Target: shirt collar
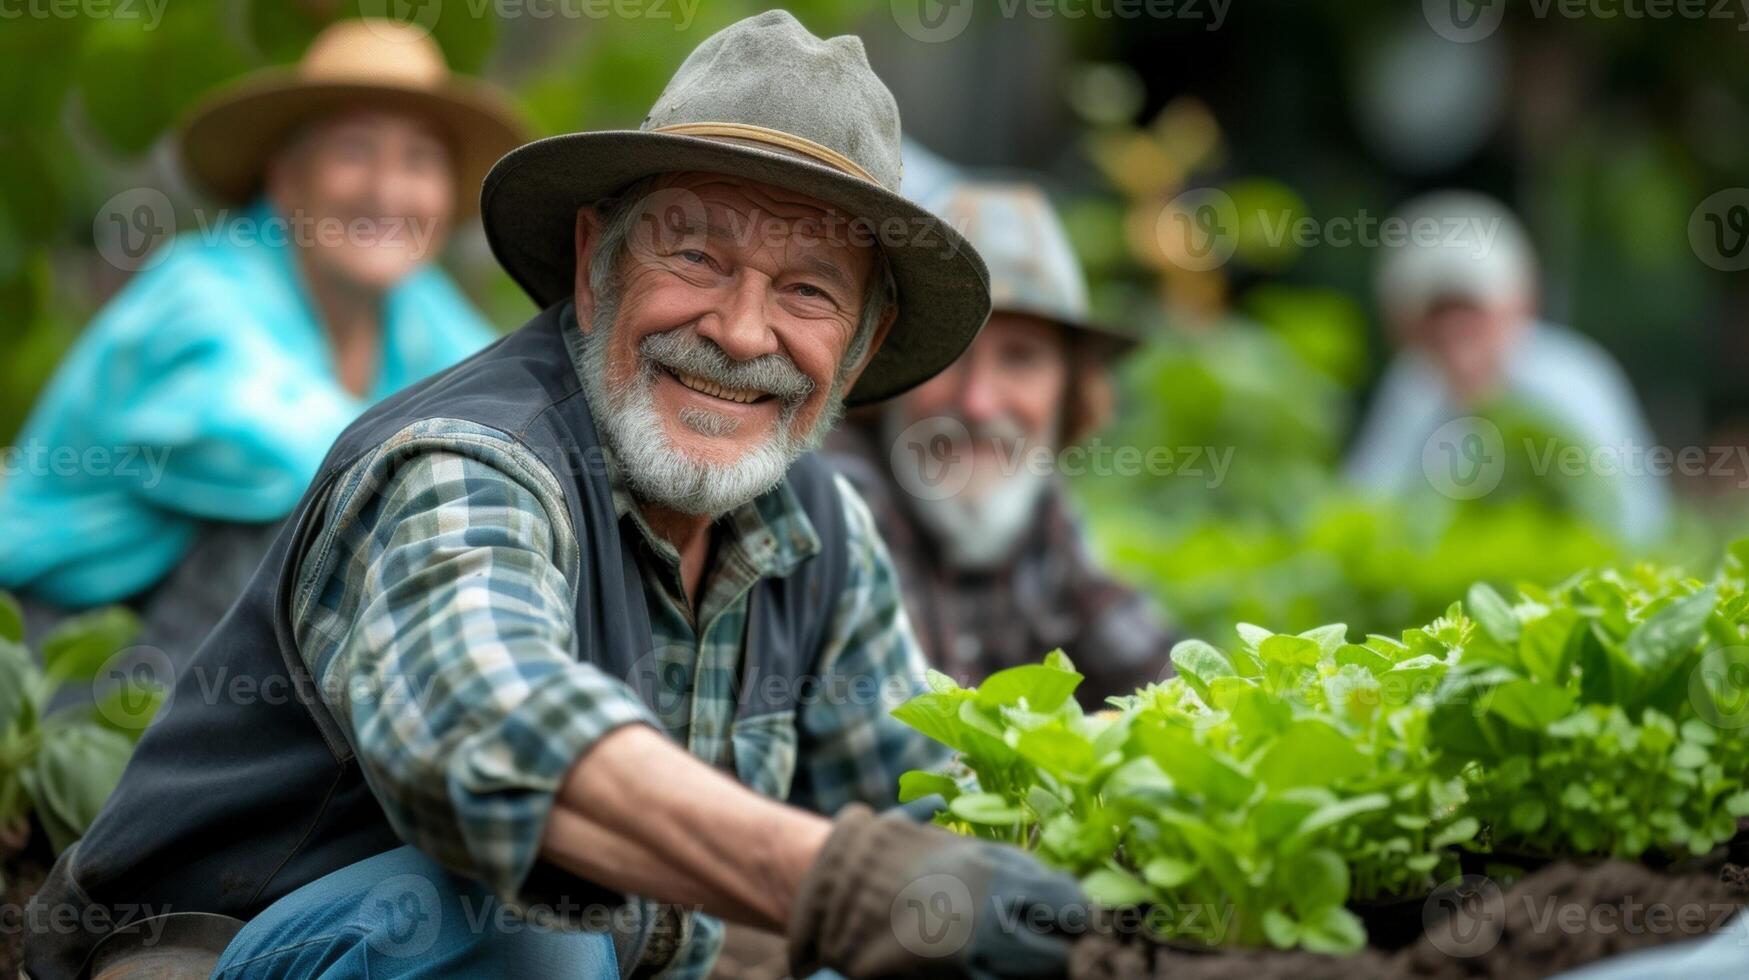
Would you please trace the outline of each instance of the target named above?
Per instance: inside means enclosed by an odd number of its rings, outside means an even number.
[[[820,551],[821,541],[787,478],[771,490],[717,518],[718,527],[729,532],[721,543],[736,548],[762,577],[785,577],[802,562]],[[656,534],[642,515],[613,452],[602,440],[601,455],[612,495],[616,517],[623,523],[630,521],[653,551],[678,567],[678,553],[670,542]],[[572,303],[567,301],[558,318],[573,368],[582,382],[585,366],[583,335]]]

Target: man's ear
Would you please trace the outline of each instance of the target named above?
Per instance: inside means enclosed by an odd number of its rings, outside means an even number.
[[[599,241],[601,226],[600,215],[592,204],[585,204],[577,210],[574,231],[574,303],[578,322],[586,332],[593,322],[594,298],[589,272],[596,246]]]
[[[876,326],[872,341],[851,374],[845,387],[847,391],[854,385],[882,345],[895,321],[899,310],[897,303],[890,303],[885,311],[881,320]]]

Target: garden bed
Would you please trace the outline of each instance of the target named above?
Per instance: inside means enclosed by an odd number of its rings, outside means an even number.
[[[1187,976],[1539,976],[1651,944],[1701,935],[1737,912],[1749,844],[1749,743],[1740,736],[1749,652],[1749,543],[1739,542],[1711,581],[1649,566],[1575,577],[1549,589],[1523,585],[1511,600],[1481,584],[1426,627],[1354,642],[1342,623],[1288,635],[1240,623],[1235,646],[1186,639],[1171,651],[1177,676],[1111,702],[1117,710],[1086,716],[1071,696],[1082,678],[1061,651],[966,688],[941,675],[893,715],[957,751],[962,778],[916,771],[901,779],[901,799],[942,798],[936,822],[958,832],[1018,845],[1076,876],[1099,907],[1145,912],[1128,945],[1091,943],[1081,956],[1096,977],[1104,957],[1125,959],[1123,973]],[[1499,921],[1470,923],[1458,912],[1459,935],[1431,920],[1489,902]],[[1660,907],[1658,922],[1632,922],[1648,906]]]
[[[1486,879],[1466,879],[1465,894],[1437,895],[1425,905],[1431,926],[1410,945],[1395,951],[1372,945],[1352,955],[1332,956],[1300,951],[1243,950],[1199,953],[1162,945],[1142,938],[1101,936],[1081,940],[1070,964],[1074,980],[1101,980],[1149,976],[1179,980],[1352,980],[1356,977],[1449,980],[1472,977],[1545,977],[1611,957],[1669,943],[1697,939],[1719,928],[1749,900],[1749,869],[1731,863],[1713,872],[1670,873],[1625,861],[1597,863],[1554,862],[1502,892]]]

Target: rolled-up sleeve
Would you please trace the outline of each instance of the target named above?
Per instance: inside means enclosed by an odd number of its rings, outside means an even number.
[[[575,657],[572,586],[578,549],[557,482],[531,454],[503,434],[464,422],[420,422],[350,468],[333,486],[321,530],[302,559],[292,612],[298,650],[358,756],[364,776],[399,836],[455,871],[480,880],[513,907],[539,898],[523,894],[558,787],[575,761],[605,734],[627,723],[657,723],[626,683]]]

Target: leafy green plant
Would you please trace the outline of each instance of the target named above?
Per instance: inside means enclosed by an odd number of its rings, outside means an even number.
[[[1483,583],[1426,627],[1352,643],[1340,623],[1290,635],[1243,624],[1231,649],[1189,639],[1171,651],[1177,676],[1112,702],[1116,710],[1086,716],[1071,696],[1082,678],[1063,654],[995,674],[973,689],[932,673],[929,692],[896,709],[895,716],[958,751],[962,773],[907,773],[900,782],[903,800],[940,794],[947,803],[935,820],[957,831],[1016,844],[1078,875],[1091,898],[1104,905],[1142,907],[1157,937],[1206,945],[1299,947],[1326,953],[1353,952],[1367,941],[1355,904],[1417,898],[1458,872],[1461,852],[1660,860],[1707,853],[1732,837],[1749,809],[1749,596],[1745,589],[1749,541],[1732,546],[1724,571],[1708,582],[1656,567],[1579,575],[1551,588],[1521,585],[1512,603]]]
[[[1550,590],[1524,586],[1511,603],[1483,584],[1472,588],[1467,602],[1482,627],[1440,694],[1433,727],[1448,769],[1460,772],[1468,785],[1468,811],[1491,828],[1494,847],[1537,855],[1612,855],[1631,859],[1705,854],[1736,834],[1738,819],[1749,814],[1749,742],[1741,700],[1749,665],[1743,630],[1749,619],[1749,598],[1743,594],[1743,544],[1738,544],[1724,572],[1708,583],[1647,567],[1631,572],[1576,577]]]
[[[895,716],[958,750],[977,787],[969,790],[945,774],[909,773],[900,784],[903,799],[939,793],[949,802],[939,821],[964,832],[1017,843],[1080,875],[1091,897],[1105,905],[1147,905],[1151,928],[1165,938],[1210,945],[1263,945],[1349,953],[1365,944],[1365,932],[1349,900],[1423,894],[1455,865],[1448,846],[1475,835],[1474,823],[1456,815],[1459,783],[1433,776],[1425,762],[1430,694],[1453,646],[1450,626],[1349,645],[1339,624],[1295,637],[1241,626],[1242,645],[1230,655],[1197,640],[1180,644],[1172,653],[1180,675],[1119,702],[1120,711],[1085,717],[1070,696],[1081,678],[1059,651],[1040,665],[1000,671],[974,690],[932,674],[931,691],[896,710]]]
[[[92,683],[110,656],[127,645],[139,630],[136,618],[123,607],[106,608],[70,618],[43,639],[41,668],[24,643],[23,619],[17,601],[0,592],[0,829],[17,838],[33,812],[57,853],[82,834],[117,783],[138,736],[162,699],[158,691],[135,686],[118,690],[95,707],[83,702],[58,708],[52,706],[63,689]]]

